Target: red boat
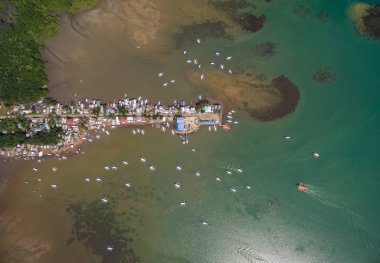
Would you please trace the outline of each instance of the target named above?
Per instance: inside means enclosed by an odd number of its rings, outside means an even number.
[[[303,191],[304,191],[308,190],[308,186],[307,185],[302,183],[298,183],[297,186],[298,190]]]

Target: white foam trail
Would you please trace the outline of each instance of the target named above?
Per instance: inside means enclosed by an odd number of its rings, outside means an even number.
[[[348,205],[343,203],[339,203],[335,197],[328,194],[322,191],[317,187],[312,185],[307,185],[308,189],[305,191],[309,196],[318,201],[328,206],[341,210],[347,218],[351,226],[355,229],[356,235],[365,247],[366,247],[367,251],[375,255],[380,255],[380,248],[371,241],[368,237],[371,230],[368,228],[368,224],[365,224],[364,218],[356,213],[348,207]]]

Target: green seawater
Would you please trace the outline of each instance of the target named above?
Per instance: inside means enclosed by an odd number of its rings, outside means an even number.
[[[303,262],[380,262],[380,208],[379,204],[380,144],[380,43],[359,36],[345,12],[351,1],[302,1],[302,5],[310,10],[310,14],[303,18],[294,14],[293,10],[300,1],[274,1],[270,3],[259,2],[254,14],[266,14],[267,22],[259,32],[232,41],[210,39],[192,49],[199,56],[208,56],[217,50],[231,55],[239,67],[253,67],[272,78],[283,73],[299,87],[301,99],[294,113],[282,119],[267,123],[259,123],[240,110],[234,116],[240,122],[229,131],[219,130],[210,132],[205,128],[198,133],[189,136],[190,144],[182,145],[177,137],[153,127],[145,127],[145,135],[133,135],[130,128],[119,128],[111,131],[111,135],[81,146],[83,153],[65,160],[47,159],[40,163],[28,161],[19,167],[0,195],[0,262],[49,262],[122,262],[123,255],[132,255],[127,262],[138,261],[137,256],[143,262]],[[264,59],[255,55],[251,48],[264,41],[276,42],[279,48],[273,57]],[[318,83],[312,79],[313,72],[320,67],[329,67],[336,75],[336,79],[327,85]],[[310,187],[306,192],[297,191],[296,184],[301,181]],[[327,21],[321,21],[316,14],[324,10],[328,15]],[[226,169],[243,168],[243,173],[226,174]],[[104,171],[104,165],[118,165],[117,171]],[[186,94],[195,100],[193,88],[188,84]],[[149,170],[149,164],[155,165],[158,169],[153,172]],[[107,245],[113,245],[114,251],[106,252]],[[321,153],[319,159],[312,156],[314,151]],[[100,201],[103,197],[110,199],[106,205]],[[173,188],[176,181],[182,185],[180,189]],[[39,173],[33,173],[32,167],[39,167]],[[291,140],[284,140],[283,135],[291,135]],[[146,157],[146,164],[139,160],[140,156]],[[128,160],[129,166],[123,166],[122,160]],[[176,171],[176,165],[182,165],[182,171]],[[58,185],[58,189],[50,189],[53,183]],[[125,182],[131,183],[131,189],[124,186]],[[103,182],[96,182],[95,177],[101,177]],[[207,227],[201,224],[202,220],[208,221]],[[58,167],[57,173],[52,172],[52,167]],[[215,176],[221,177],[221,182],[216,182]],[[236,193],[230,192],[230,187],[236,188]],[[186,201],[187,206],[180,206],[181,201]],[[86,177],[92,180],[88,183],[84,182]],[[199,170],[202,176],[193,175]]]

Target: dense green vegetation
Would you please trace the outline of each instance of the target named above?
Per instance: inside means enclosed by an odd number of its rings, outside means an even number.
[[[45,130],[37,132],[37,133],[30,137],[26,137],[26,132],[21,130],[17,130],[16,132],[12,133],[8,133],[4,134],[0,133],[0,147],[13,147],[19,144],[23,144],[46,145],[52,145],[58,143],[60,139],[62,132],[62,128],[56,127],[49,130],[49,131]]]
[[[47,95],[47,89],[43,87],[47,84],[47,77],[45,71],[45,62],[41,58],[42,40],[55,36],[58,26],[57,19],[53,11],[62,11],[73,12],[78,10],[82,7],[89,6],[95,4],[98,0],[5,0],[0,6],[0,13],[4,19],[0,19],[4,25],[1,32],[0,39],[0,100],[8,102],[31,102]],[[4,23],[8,14],[15,8],[15,20],[10,23]]]

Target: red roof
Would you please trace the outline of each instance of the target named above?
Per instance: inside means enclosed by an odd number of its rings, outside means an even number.
[[[73,119],[67,119],[66,122],[67,125],[73,125],[74,121],[73,123]]]

